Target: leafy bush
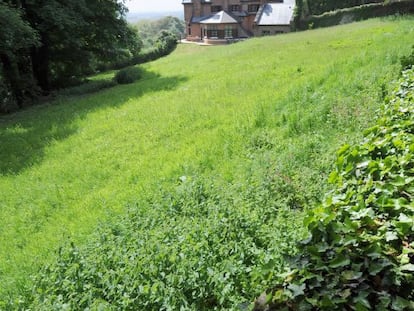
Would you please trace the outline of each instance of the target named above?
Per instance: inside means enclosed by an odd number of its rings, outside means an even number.
[[[401,57],[401,61],[400,59],[401,65],[403,70],[409,69],[410,67],[414,66],[414,45],[413,45],[411,53],[407,56],[405,56]]]
[[[114,79],[118,84],[127,84],[132,83],[136,81],[142,77],[142,70],[138,67],[128,67],[118,71],[115,76]]]
[[[170,53],[176,48],[177,44],[177,39],[176,35],[168,31],[162,30],[159,34],[155,43],[156,46],[160,56],[164,56],[169,54]]]
[[[284,281],[272,291],[269,300],[272,310],[414,310],[414,210],[413,206],[414,190],[414,68],[405,72],[399,86],[385,105],[384,114],[377,124],[366,132],[366,137],[361,145],[352,147],[347,145],[339,150],[336,164],[337,168],[330,176],[330,180],[336,187],[321,206],[311,211],[305,221],[310,233],[309,238],[303,242],[299,248],[300,255],[295,258],[294,263],[288,273],[282,276]]]

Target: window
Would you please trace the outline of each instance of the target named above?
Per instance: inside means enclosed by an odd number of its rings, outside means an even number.
[[[262,32],[262,36],[267,36],[271,34],[272,33],[268,30],[263,30]]]
[[[208,32],[207,36],[211,38],[217,38],[218,36],[218,29],[216,25],[212,25],[208,27],[207,34]]]
[[[222,7],[220,6],[211,6],[211,12],[214,13],[214,12],[218,12],[222,11]]]
[[[260,6],[257,4],[251,4],[253,5],[248,5],[248,12],[256,12],[258,11]]]
[[[232,38],[233,36],[233,28],[232,26],[226,25],[225,28],[225,38]]]
[[[240,10],[240,5],[230,5],[229,7],[229,11],[234,12],[239,12]]]

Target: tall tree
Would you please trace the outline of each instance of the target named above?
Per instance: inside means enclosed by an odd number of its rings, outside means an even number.
[[[123,1],[113,0],[0,0],[0,44],[1,74],[17,98],[21,97],[19,85],[22,73],[29,73],[43,92],[47,93],[53,88],[66,86],[85,75],[93,72],[98,62],[110,61],[128,52],[130,56],[137,55],[141,46],[138,36],[127,24],[125,18],[126,8]]]
[[[22,106],[26,92],[30,91],[29,85],[33,87],[31,70],[30,69],[30,48],[40,45],[36,31],[23,19],[21,10],[11,6],[7,3],[0,1],[0,70],[1,74],[0,79],[0,93],[2,93],[2,98],[0,98],[0,105],[3,105],[8,96],[12,96],[18,105]]]
[[[91,71],[96,59],[107,60],[116,57],[120,48],[127,48],[130,43],[126,38],[133,36],[128,27],[124,18],[126,9],[123,3],[115,0],[26,0],[22,2],[27,18],[32,26],[36,28],[40,35],[41,45],[32,51],[33,65],[33,70],[41,88],[47,92],[51,86],[60,86],[68,83],[71,78],[81,76]]]

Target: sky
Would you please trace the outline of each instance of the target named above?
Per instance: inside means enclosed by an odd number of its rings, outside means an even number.
[[[127,0],[125,4],[126,4],[128,8],[130,13],[158,12],[170,12],[179,11],[183,9],[181,0]]]

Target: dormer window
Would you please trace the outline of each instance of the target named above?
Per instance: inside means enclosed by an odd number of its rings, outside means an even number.
[[[259,10],[260,5],[258,4],[250,4],[252,5],[248,5],[248,12],[255,13]]]
[[[240,10],[240,5],[230,5],[229,7],[229,11],[232,12],[239,12]]]
[[[222,11],[222,6],[214,5],[215,6],[211,6],[211,12],[214,13]]]

